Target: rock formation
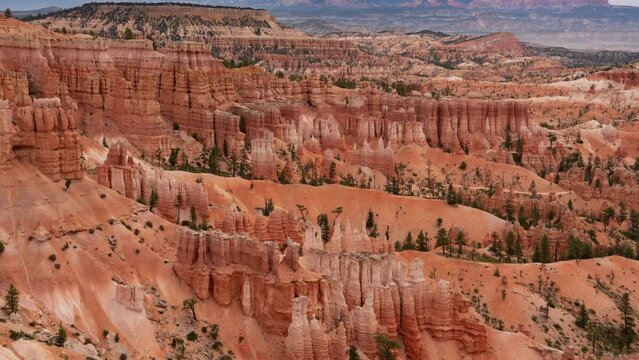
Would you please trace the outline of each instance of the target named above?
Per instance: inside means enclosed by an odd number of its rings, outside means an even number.
[[[435,338],[446,340],[457,340],[468,353],[480,353],[486,351],[486,328],[469,312],[469,303],[459,295],[450,291],[446,282],[430,283],[423,277],[421,261],[416,260],[408,266],[394,257],[387,242],[382,246],[366,235],[365,231],[353,230],[348,223],[343,231],[338,223],[335,233],[327,245],[323,244],[315,227],[307,228],[302,253],[299,245],[289,241],[283,256],[275,244],[252,239],[246,235],[230,235],[219,232],[197,233],[182,229],[179,234],[178,261],[175,265],[176,274],[195,290],[198,297],[205,299],[212,297],[219,304],[227,306],[236,301],[240,301],[246,314],[256,318],[263,328],[270,332],[287,335],[286,345],[289,358],[294,359],[328,358],[329,354],[339,354],[350,341],[371,358],[377,354],[374,336],[381,333],[403,340],[410,360],[424,357],[426,347],[420,333],[425,330]],[[299,264],[300,253],[308,264],[305,270]],[[344,336],[344,328],[353,338]]]
[[[100,184],[110,188],[131,199],[150,205],[152,194],[157,196],[156,210],[164,217],[174,222],[181,220],[193,221],[191,208],[195,209],[196,223],[205,221],[209,219],[208,198],[207,192],[202,183],[196,182],[179,182],[167,175],[161,170],[146,169],[142,164],[136,163],[123,144],[117,143],[110,148],[105,164],[99,166],[96,170],[97,180]]]

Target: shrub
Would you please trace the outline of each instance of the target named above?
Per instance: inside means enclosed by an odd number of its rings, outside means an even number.
[[[54,254],[50,254],[52,255],[49,255],[48,259],[53,262],[55,262],[57,258],[58,257]]]
[[[130,28],[126,28],[124,34],[124,38],[127,40],[132,40],[134,37],[134,35],[131,29]]]
[[[53,339],[53,344],[59,347],[63,347],[67,339],[67,335],[66,331],[62,325],[61,323],[57,332],[57,333]]]
[[[193,331],[192,331],[187,334],[186,339],[190,341],[196,341],[198,338],[198,334]]]
[[[355,80],[341,77],[334,81],[333,84],[338,87],[346,89],[354,89],[358,86]]]

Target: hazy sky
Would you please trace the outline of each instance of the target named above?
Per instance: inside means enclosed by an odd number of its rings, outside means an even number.
[[[615,5],[622,5],[639,6],[639,0],[609,0],[609,3]]]

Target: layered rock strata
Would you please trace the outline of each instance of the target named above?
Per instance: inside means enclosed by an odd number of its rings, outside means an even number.
[[[96,174],[98,183],[114,190],[127,197],[150,205],[152,196],[157,198],[155,205],[158,213],[170,221],[177,222],[181,220],[194,221],[198,224],[209,219],[208,194],[202,183],[196,182],[179,182],[167,175],[162,170],[150,170],[137,163],[120,142],[110,148],[106,162],[96,168]],[[191,207],[194,211],[197,219],[192,219]]]
[[[195,293],[202,299],[213,298],[219,305],[228,306],[234,302],[240,302],[245,313],[255,318],[266,331],[286,336],[287,356],[292,359],[344,359],[349,345],[353,345],[370,358],[378,354],[374,336],[382,333],[403,340],[409,359],[420,359],[426,356],[423,330],[436,339],[456,340],[466,353],[480,353],[487,350],[486,329],[472,313],[467,302],[458,294],[452,292],[446,282],[433,283],[423,277],[421,261],[417,260],[407,264],[395,258],[387,241],[371,239],[362,231],[353,229],[348,223],[344,229],[336,223],[337,231],[325,246],[319,237],[319,229],[314,227],[307,228],[303,247],[289,241],[283,255],[275,243],[256,240],[246,235],[231,235],[219,232],[198,233],[182,229],[179,234],[178,259],[174,267],[176,274],[194,289]],[[300,265],[301,254],[305,260],[305,268]]]

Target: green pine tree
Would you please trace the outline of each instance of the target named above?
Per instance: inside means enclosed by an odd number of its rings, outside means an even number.
[[[404,241],[403,248],[403,250],[412,250],[414,249],[413,238],[412,233],[409,231]]]
[[[635,325],[634,312],[631,304],[630,303],[629,295],[626,291],[623,295],[620,301],[619,309],[622,315],[622,319],[621,338],[622,346],[622,351],[624,346],[629,354],[632,346],[632,344],[637,340],[637,335],[634,329]]]
[[[588,311],[585,306],[584,303],[581,303],[579,312],[578,316],[575,321],[575,323],[578,327],[583,328],[587,328],[587,327],[589,323],[589,316]]]
[[[398,340],[392,339],[385,335],[375,335],[375,340],[377,344],[378,349],[378,353],[380,360],[395,360],[394,350],[401,348],[401,344]]]
[[[6,305],[5,306],[6,309],[9,314],[18,313],[19,311],[19,292],[17,288],[16,288],[14,284],[10,284],[10,285],[7,291],[5,298]]]
[[[422,229],[418,234],[416,244],[417,242],[417,249],[418,251],[427,252],[430,250],[429,247],[429,242],[427,236]]]

